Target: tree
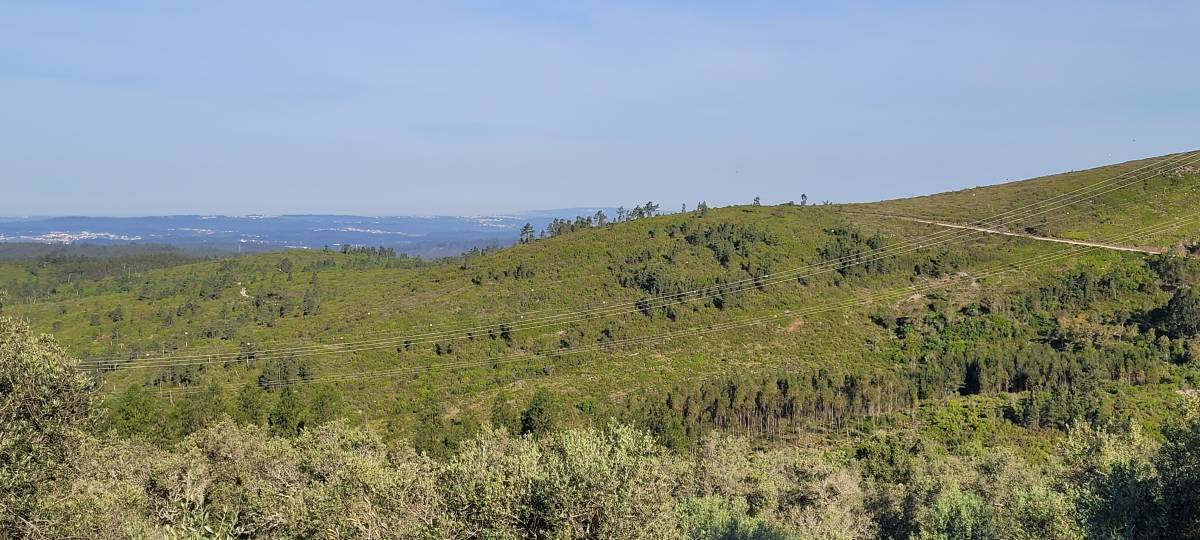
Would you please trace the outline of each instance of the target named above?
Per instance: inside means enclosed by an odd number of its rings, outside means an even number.
[[[316,314],[319,310],[321,301],[319,292],[315,283],[308,288],[303,296],[301,310],[303,315],[311,315]]]
[[[622,206],[617,209],[617,222],[625,221],[627,214],[627,210]]]
[[[1176,337],[1193,337],[1200,333],[1200,294],[1191,288],[1182,288],[1177,290],[1162,310],[1161,316],[1163,329],[1170,334]]]
[[[176,432],[182,436],[185,436],[198,431],[216,422],[224,413],[225,409],[222,388],[214,382],[198,393],[187,395],[176,405],[172,419]]]
[[[277,268],[280,272],[288,274],[292,272],[293,265],[289,258],[285,257],[280,260],[277,266]]]
[[[532,398],[529,407],[521,414],[521,433],[537,436],[548,434],[557,428],[559,414],[557,408],[553,403],[550,394],[542,390],[538,390]]]
[[[1066,438],[1056,450],[1056,455],[1063,456],[1065,468],[1063,481],[1079,492],[1077,503],[1079,516],[1089,538],[1155,538],[1162,528],[1161,509],[1153,497],[1155,478],[1154,467],[1149,458],[1152,451],[1152,443],[1140,433],[1136,425],[1129,426],[1124,432],[1112,432],[1081,423],[1071,427]]]
[[[229,404],[231,418],[240,425],[245,425],[249,424],[260,425],[264,424],[266,416],[264,393],[256,384],[247,384],[242,386]]]
[[[1170,424],[1164,428],[1165,441],[1154,459],[1159,477],[1159,496],[1165,513],[1167,532],[1166,536],[1170,538],[1200,538],[1200,515],[1197,511],[1200,506],[1200,400],[1193,398],[1187,401],[1183,420]]]
[[[519,241],[520,244],[527,244],[533,241],[534,237],[535,230],[530,223],[526,223],[520,230]]]
[[[50,336],[33,334],[27,323],[0,316],[0,537],[19,537],[38,496],[58,477],[64,464],[71,459],[83,439],[83,433],[95,419],[92,383]]]
[[[447,519],[440,536],[448,538],[510,538],[537,537],[528,528],[537,521],[533,489],[539,475],[541,456],[535,441],[525,438],[512,436],[502,429],[486,429],[481,435],[463,445],[439,470],[436,483],[446,504]]]
[[[753,205],[756,206],[760,206],[761,204],[761,202],[760,197],[756,196],[753,200]]]
[[[800,199],[800,205],[802,206],[806,206],[808,202],[808,197],[806,194],[802,193]]]
[[[438,538],[429,528],[439,513],[434,462],[406,448],[393,448],[370,431],[350,428],[345,421],[318,426],[293,439],[272,438],[262,426],[236,424],[225,419],[186,438],[170,452],[125,441],[95,443],[81,459],[71,482],[64,482],[35,518],[48,527],[32,538],[316,538]]]
[[[310,391],[305,393],[308,397],[306,407],[306,417],[311,425],[315,425],[333,421],[343,416],[343,404],[342,397],[335,386],[322,385],[314,388],[310,387]]]
[[[106,408],[105,428],[125,438],[165,436],[160,427],[159,410],[152,394],[142,385],[138,384],[128,388],[119,395],[106,401]]]
[[[1195,282],[1200,275],[1200,262],[1192,258],[1164,254],[1151,257],[1148,262],[1150,269],[1154,271],[1168,288],[1179,288]]]
[[[605,213],[601,210],[598,210],[593,217],[593,220],[596,226],[599,227],[606,225],[608,219]]]
[[[679,473],[669,466],[669,454],[646,434],[625,426],[610,424],[606,429],[557,431],[543,440],[541,474],[533,488],[533,499],[542,510],[536,521],[545,532],[529,536],[553,538],[665,538],[673,536],[675,525],[671,493]]]
[[[889,270],[892,263],[891,257],[874,255],[878,253],[885,247],[886,243],[882,236],[877,233],[868,238],[853,226],[844,226],[827,231],[831,238],[817,251],[823,261],[839,263],[838,273],[847,277],[856,277],[872,273],[881,274]],[[937,277],[941,276],[940,265],[930,264],[935,268],[932,272]]]
[[[924,523],[920,523],[920,530],[916,538],[943,539],[982,540],[999,538],[996,528],[995,518],[991,507],[981,498],[973,493],[952,489],[940,495],[934,502]]]
[[[286,387],[281,391],[278,401],[269,414],[268,420],[272,433],[283,436],[294,436],[299,434],[305,426],[306,411],[299,398],[291,387]]]

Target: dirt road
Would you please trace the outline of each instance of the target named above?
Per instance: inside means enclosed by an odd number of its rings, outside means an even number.
[[[1025,238],[1042,241],[1084,246],[1120,251],[1150,254],[1160,254],[1165,252],[1165,248],[1152,248],[1136,247],[1080,240],[1075,240],[1035,235],[1027,233],[1023,233],[1000,230],[986,227],[948,222],[936,220],[896,215],[871,213],[870,215],[958,229],[970,230],[992,234]]]

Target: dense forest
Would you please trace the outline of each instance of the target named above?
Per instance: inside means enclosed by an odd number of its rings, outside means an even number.
[[[0,259],[0,535],[17,537],[786,538],[1183,538],[1200,536],[1196,495],[1200,486],[1200,264],[1199,187],[1194,171],[1135,162],[962,192],[864,205],[757,204],[711,209],[705,202],[664,216],[656,203],[555,222],[540,234],[528,226],[517,245],[435,261],[403,256],[387,248],[356,246],[238,256],[182,253],[166,248],[24,250]],[[993,227],[1034,236],[1092,240],[1121,250],[954,230],[890,217],[898,215],[966,222],[965,213],[1014,216]],[[1115,178],[1124,183],[1101,194],[1061,198]],[[1072,212],[1043,210],[1062,199]]]
[[[272,434],[277,425],[273,411],[269,429],[224,414],[167,448],[99,429],[94,384],[50,337],[33,335],[25,324],[3,317],[0,328],[0,525],[6,536],[59,537],[283,537],[446,538],[468,537],[685,538],[1189,538],[1200,534],[1200,399],[1181,396],[1179,415],[1161,427],[1162,440],[1149,437],[1137,423],[1128,421],[1101,428],[1083,419],[1072,423],[1056,444],[1052,459],[1032,459],[1005,448],[972,455],[953,452],[944,439],[901,427],[880,428],[840,446],[761,446],[751,436],[712,430],[684,449],[671,450],[646,432],[615,422],[592,428],[560,429],[538,396],[515,420],[521,433],[490,426],[460,443],[453,455],[437,458],[340,420],[309,425],[293,433]]]

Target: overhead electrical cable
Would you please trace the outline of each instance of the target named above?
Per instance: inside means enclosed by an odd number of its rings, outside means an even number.
[[[275,350],[261,350],[254,352],[255,356],[261,358],[265,355],[287,356],[291,355],[306,356],[328,354],[336,354],[369,345],[374,345],[381,349],[404,343],[411,345],[456,339],[468,338],[467,333],[499,329],[496,325],[485,326],[406,336],[399,336],[376,340],[300,346]],[[588,310],[564,314],[559,317],[575,316],[578,318],[545,322],[534,320],[525,320],[505,325],[511,332],[560,325],[608,316],[615,311],[632,313],[644,309],[652,309],[696,299],[685,294],[665,295],[656,301],[639,301],[624,305],[637,308],[632,310],[621,310],[619,305],[588,317]],[[172,356],[157,360],[160,364],[153,364],[154,359],[126,361],[129,367],[160,367],[164,365],[195,365],[195,362],[180,362],[180,360],[205,359],[202,363],[219,363],[235,360],[244,353],[239,351],[212,355]],[[711,291],[714,296],[756,288],[767,284],[790,280],[789,276],[775,273],[772,278],[742,286]],[[961,237],[988,234],[980,231],[950,231],[961,233]],[[834,271],[839,268],[826,268],[803,277]],[[1053,207],[1039,213],[1045,213],[1059,208]],[[1060,215],[1056,220],[1065,219],[1066,215]],[[950,241],[945,239],[933,245]],[[1194,157],[1191,161],[1200,160],[1200,157]],[[875,257],[881,259],[886,254]],[[861,264],[870,260],[855,263]]]
[[[710,296],[717,296],[749,290],[780,282],[811,277],[843,268],[839,263],[851,261],[846,267],[870,262],[988,233],[976,230],[946,229],[936,233],[878,250],[866,258],[850,256],[790,270],[771,273],[759,278],[750,278],[688,291],[550,316],[439,331],[395,336],[380,339],[316,344],[254,351],[255,357],[272,356],[335,354],[364,346],[374,346],[381,349],[403,344],[412,345],[467,338],[467,334],[497,331],[503,327],[512,332],[567,324],[620,314],[664,307]],[[1023,207],[1038,211],[1000,222],[995,218],[970,222],[995,229],[1013,221],[1039,216],[1091,198],[1123,188],[1160,173],[1163,167],[1200,162],[1200,151],[1176,155],[1181,159],[1167,159],[1135,169],[1138,173],[1126,178],[1133,171],[1068,192],[1076,194],[1074,198],[1063,202],[1062,194]],[[98,367],[103,367],[106,360],[120,368],[161,367],[168,365],[194,365],[187,360],[203,360],[209,364],[235,360],[246,353],[240,350],[212,354],[170,355],[164,357],[127,360],[89,358]],[[997,216],[1010,216],[1017,210],[1010,210]],[[1053,221],[1067,219],[1067,215],[1058,215]],[[807,275],[797,273],[812,269]],[[1116,177],[1122,180],[1113,186]],[[1038,208],[1052,202],[1053,206]]]
[[[670,332],[659,335],[635,337],[576,348],[544,352],[527,352],[484,359],[468,360],[423,366],[416,366],[329,376],[296,381],[284,380],[267,381],[260,385],[264,388],[273,388],[298,383],[342,382],[356,379],[392,377],[407,374],[504,364],[542,357],[551,358],[569,354],[578,354],[609,349],[631,344],[656,343],[676,338],[707,334],[737,328],[742,328],[785,317],[801,317],[898,298],[924,290],[933,289],[965,279],[975,281],[1027,268],[1048,262],[1104,248],[1093,246],[1071,246],[1063,251],[1044,254],[1015,263],[997,265],[997,269],[979,274],[952,277],[945,283],[912,285],[870,295],[866,297],[794,310],[788,310],[736,321],[731,321]],[[1133,231],[1110,241],[1115,242],[1146,237],[1200,221],[1199,213]],[[182,389],[163,389],[162,393],[188,393],[201,391],[206,387],[190,387]]]

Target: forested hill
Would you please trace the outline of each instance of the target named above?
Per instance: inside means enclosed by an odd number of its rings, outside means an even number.
[[[616,209],[584,208],[566,208],[520,212],[509,215],[473,216],[365,216],[343,215],[254,215],[250,216],[186,215],[131,217],[87,217],[77,216],[0,218],[0,252],[8,250],[4,243],[17,242],[61,244],[83,243],[104,246],[128,246],[143,243],[169,244],[194,252],[259,252],[289,249],[319,249],[326,246],[369,244],[390,248],[407,255],[431,258],[454,255],[473,248],[510,245],[516,241],[521,226],[528,222],[541,229],[554,221],[604,211],[612,214]]]
[[[1055,470],[1063,444],[1089,445],[1104,453],[1123,436],[1145,444],[1121,459],[1150,468],[1166,432],[1195,428],[1178,403],[1200,379],[1200,297],[1193,288],[1200,273],[1200,153],[1184,153],[989,187],[874,204],[811,204],[798,192],[795,204],[710,208],[702,203],[685,212],[659,216],[653,203],[638,204],[618,221],[587,219],[552,223],[545,234],[525,234],[520,245],[436,261],[397,257],[390,249],[311,250],[149,264],[124,273],[65,273],[48,260],[0,261],[3,314],[28,320],[35,331],[50,333],[79,363],[103,401],[94,432],[184,455],[210,452],[223,430],[301,453],[349,436],[405,442],[450,471],[465,450],[569,469],[571,444],[615,445],[612,456],[661,452],[702,479],[685,493],[656,483],[653,503],[694,521],[662,525],[673,531],[736,523],[782,535],[847,527],[846,536],[907,536],[975,518],[995,529],[1042,522],[1004,512],[1048,508],[1044,526],[1075,535],[1129,526],[1173,535],[1177,508],[1161,497],[1173,485],[1157,484],[1144,495],[1162,519],[1154,523],[1117,523],[1121,511],[1084,507],[1078,491],[1108,478],[1116,456],[1094,454],[1095,464]],[[1033,493],[987,492],[988,474],[1042,479]],[[760,464],[722,479],[697,454],[723,459],[723,451]],[[1002,448],[1020,471],[989,469],[984,459]],[[801,469],[777,453],[800,446],[814,451]],[[441,493],[441,511],[471,514]],[[529,449],[491,428],[528,435]],[[946,483],[966,469],[978,483]],[[916,456],[943,469],[918,471]]]

